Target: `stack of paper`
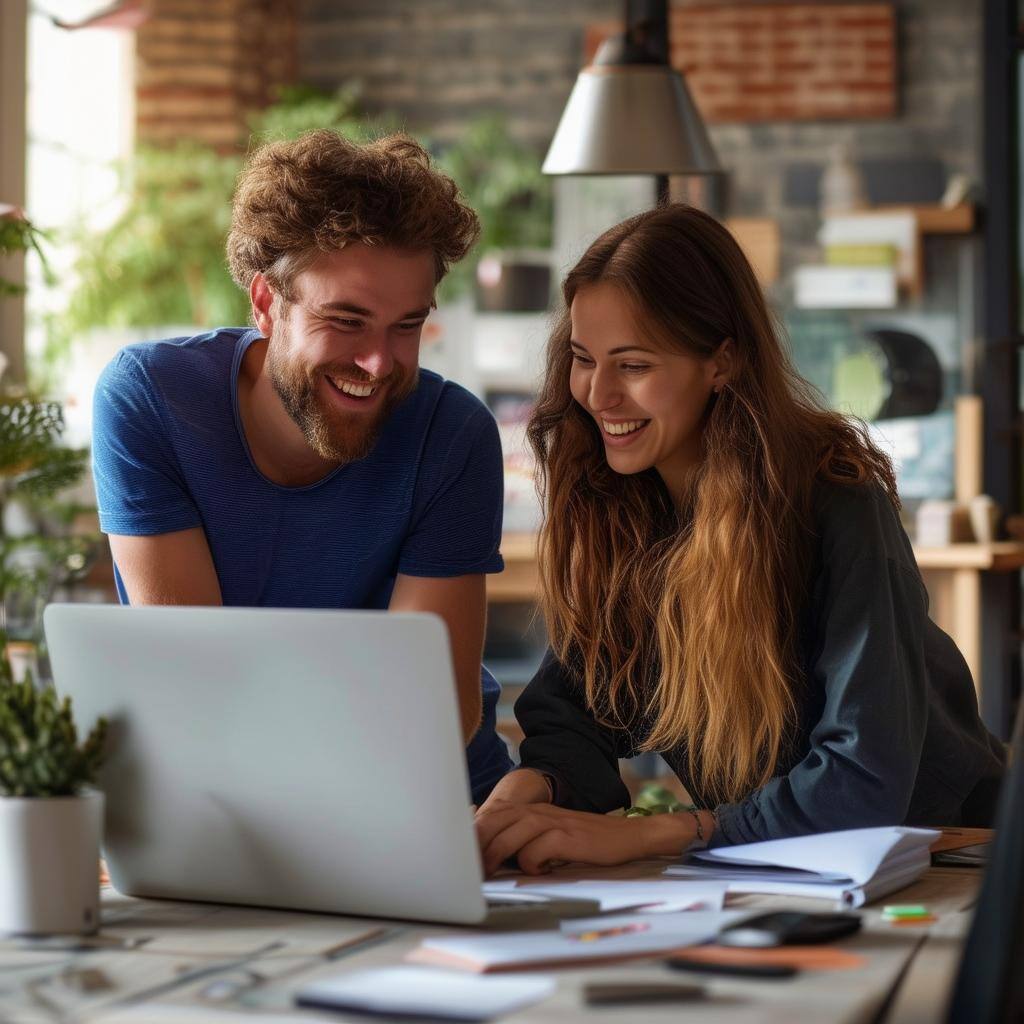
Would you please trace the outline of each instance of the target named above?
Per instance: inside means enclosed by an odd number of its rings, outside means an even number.
[[[597,902],[602,913],[642,908],[658,912],[673,912],[687,910],[721,910],[727,887],[726,882],[710,881],[655,879],[651,880],[628,880],[593,881],[589,880],[554,883],[532,883],[517,885],[515,879],[483,883],[484,896],[510,901],[517,900],[530,901],[556,899],[588,900]]]
[[[480,972],[510,971],[619,960],[658,954],[709,941],[727,924],[743,916],[742,911],[722,912],[688,911],[668,914],[602,917],[563,922],[559,930],[490,934],[463,934],[427,939],[407,957],[410,961]]]
[[[922,875],[930,863],[929,847],[941,833],[933,830],[903,827],[880,827],[831,832],[700,851],[689,856],[685,863],[668,868],[666,874],[676,877],[726,880],[732,893],[762,893],[831,898],[846,907],[857,907],[904,887]]]

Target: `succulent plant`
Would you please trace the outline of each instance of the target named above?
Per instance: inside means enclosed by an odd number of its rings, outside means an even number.
[[[0,679],[0,797],[56,797],[77,795],[81,787],[93,782],[103,760],[107,723],[102,717],[98,720],[84,742],[80,744],[72,713],[70,697],[59,701],[53,688],[37,689],[29,675],[19,683]]]
[[[664,786],[656,783],[647,783],[640,791],[633,806],[625,811],[626,816],[648,816],[653,814],[672,813],[686,808],[672,792]]]

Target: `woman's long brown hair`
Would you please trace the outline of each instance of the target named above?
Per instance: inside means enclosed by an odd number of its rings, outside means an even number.
[[[867,437],[862,424],[827,410],[790,363],[751,267],[730,233],[710,216],[688,206],[674,205],[640,214],[607,231],[592,244],[563,283],[564,310],[549,341],[545,379],[528,430],[545,509],[538,556],[543,585],[542,607],[554,652],[581,672],[588,706],[600,721],[621,728],[641,722],[640,749],[661,751],[684,745],[691,775],[710,799],[739,800],[770,779],[793,731],[802,682],[796,649],[799,612],[805,597],[813,532],[811,502],[816,477],[846,484],[878,482],[899,507],[892,465]],[[597,282],[612,283],[629,299],[650,342],[706,359],[729,337],[736,349],[729,383],[710,402],[703,421],[701,461],[692,473],[682,505],[673,501],[654,468],[634,475],[617,475],[608,465],[597,424],[570,394],[570,308],[577,291]]]

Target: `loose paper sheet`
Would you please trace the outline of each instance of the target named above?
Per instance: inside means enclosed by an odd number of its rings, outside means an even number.
[[[497,978],[455,974],[426,967],[399,966],[346,973],[318,981],[300,990],[296,997],[300,1004],[340,1009],[354,1009],[383,1014],[420,1015],[440,1019],[485,1020],[523,1008],[549,996],[556,989],[554,980],[546,977],[525,975],[512,978]]]

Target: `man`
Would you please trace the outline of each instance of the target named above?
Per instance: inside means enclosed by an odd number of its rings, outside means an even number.
[[[454,182],[431,167],[427,154],[407,136],[391,136],[360,147],[329,131],[258,149],[238,181],[227,248],[232,277],[249,293],[255,330],[223,329],[199,336],[129,345],[105,369],[95,395],[93,459],[101,527],[109,535],[120,599],[129,603],[380,609],[436,612],[448,625],[474,801],[481,801],[511,764],[493,725],[499,686],[481,665],[485,618],[485,574],[501,571],[502,464],[496,425],[484,406],[467,391],[417,366],[421,329],[433,304],[436,286],[451,263],[463,257],[479,234],[478,218],[461,202]]]

